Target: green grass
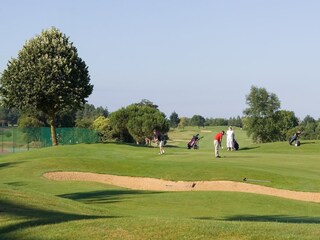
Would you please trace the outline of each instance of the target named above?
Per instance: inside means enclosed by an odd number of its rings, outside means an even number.
[[[158,148],[116,144],[102,144],[63,146],[35,150],[28,152],[0,156],[0,239],[16,240],[21,239],[31,240],[36,239],[160,239],[320,239],[320,204],[254,194],[223,192],[165,192],[132,190],[104,184],[88,182],[55,182],[43,178],[42,174],[49,171],[79,171],[160,178],[171,180],[221,180],[242,181],[243,177],[271,181],[258,184],[272,187],[292,190],[320,192],[320,178],[319,141],[306,141],[298,148],[290,146],[286,143],[275,143],[259,145],[252,144],[243,131],[237,128],[235,133],[241,149],[234,152],[221,151],[223,158],[215,160],[213,150],[213,135],[224,128],[191,128],[171,131],[165,155],[158,155]],[[204,138],[199,142],[200,150],[187,150],[186,145],[194,133],[199,133]]]

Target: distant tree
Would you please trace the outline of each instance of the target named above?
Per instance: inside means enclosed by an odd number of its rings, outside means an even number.
[[[31,128],[36,128],[43,127],[44,125],[44,123],[40,121],[39,120],[38,118],[26,115],[23,115],[19,118],[18,125],[20,129]]]
[[[129,117],[129,113],[125,107],[113,112],[109,115],[110,123],[112,130],[112,134],[113,138],[117,141],[124,142],[133,142],[133,139],[128,130],[127,125]]]
[[[204,127],[205,125],[205,121],[206,121],[204,117],[200,115],[194,115],[190,120],[190,121],[189,125],[193,126]]]
[[[91,104],[87,104],[87,103],[83,105],[81,109],[77,111],[75,123],[76,127],[81,128],[90,128],[94,120],[98,118],[100,116],[108,117],[109,113],[107,109],[102,107],[95,108],[95,106]]]
[[[312,124],[316,123],[316,120],[312,117],[309,115],[308,115],[303,119],[302,124],[302,125],[306,125],[311,123]]]
[[[56,126],[56,118],[61,114],[71,109],[78,109],[86,102],[85,99],[93,92],[93,87],[90,83],[88,68],[85,63],[78,55],[77,50],[65,35],[55,28],[45,30],[39,35],[27,42],[19,53],[18,58],[10,60],[0,80],[1,85],[0,89],[0,93],[6,106],[15,107],[21,110],[28,109],[35,109],[42,112],[48,116],[51,128],[52,145],[57,145]]]
[[[307,115],[303,120],[301,124],[302,128],[303,128],[303,132],[302,137],[304,139],[318,139],[319,133],[317,130],[318,128],[318,124],[316,120],[312,117],[309,115]]]
[[[92,129],[97,131],[99,135],[100,141],[101,142],[107,142],[107,141],[112,139],[112,129],[110,124],[110,120],[107,118],[103,116],[100,116],[96,119],[95,119],[91,127]]]
[[[242,120],[240,116],[237,116],[237,118],[233,118],[235,117],[229,119],[228,122],[227,126],[228,125],[229,126],[233,126],[242,128]]]
[[[276,139],[274,140],[285,141],[288,139],[288,134],[289,130],[294,128],[298,126],[299,124],[299,120],[292,111],[281,110],[276,112],[275,113],[274,117],[275,127],[275,132],[278,136],[278,139],[274,138]]]
[[[205,121],[206,126],[227,126],[228,124],[228,120],[227,120],[223,118],[207,118]]]
[[[169,130],[169,122],[166,118],[165,114],[154,108],[149,106],[141,106],[137,108],[136,106],[130,106],[126,109],[129,111],[129,119],[127,125],[128,130],[130,134],[137,143],[144,142],[145,138],[153,135],[153,130],[156,129],[165,135]]]
[[[36,142],[40,140],[41,132],[39,128],[44,126],[44,123],[39,120],[38,118],[26,115],[22,115],[19,119],[18,124],[20,130],[25,134],[24,136],[24,140],[28,143],[34,141]]]
[[[16,125],[18,121],[19,115],[20,117],[20,112],[19,110],[15,108],[11,108],[11,109],[7,107],[1,106],[0,107],[0,126]]]
[[[157,129],[164,134],[169,131],[169,122],[166,118],[164,114],[157,109],[151,106],[147,105],[141,105],[133,104],[126,107],[127,108],[122,108],[117,111],[111,113],[109,117],[110,121],[110,125],[112,128],[113,135],[120,141],[129,142],[137,142],[139,143],[144,141],[146,137],[149,137],[153,135],[153,129]]]
[[[251,136],[254,142],[271,142],[277,140],[279,132],[276,124],[275,112],[280,108],[280,102],[278,98],[274,93],[270,93],[264,88],[259,88],[252,85],[249,95],[246,96],[246,102],[249,107],[244,110],[245,117],[244,122],[245,127],[247,131],[248,136]]]
[[[107,107],[103,108],[102,106],[98,107],[97,106],[96,110],[100,117],[101,116],[102,116],[106,118],[109,116],[109,112]]]
[[[140,103],[136,103],[135,105],[142,106],[148,106],[153,108],[158,109],[158,105],[156,105],[151,101],[147,99],[142,99]]]
[[[186,117],[181,117],[178,125],[178,128],[184,129],[185,126],[187,126],[188,121]]]
[[[170,127],[175,128],[178,126],[180,120],[178,115],[175,111],[170,115],[169,120],[170,118]]]

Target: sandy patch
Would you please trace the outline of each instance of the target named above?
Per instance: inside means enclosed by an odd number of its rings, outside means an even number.
[[[260,194],[274,196],[302,201],[315,202],[320,203],[320,193],[310,192],[302,192],[278,189],[246,183],[229,181],[196,181],[192,182],[182,181],[173,181],[151,178],[131,177],[102,174],[79,172],[49,172],[42,175],[46,178],[51,180],[66,181],[76,180],[77,181],[89,181],[103,183],[136,190],[163,191],[232,191],[239,192]]]

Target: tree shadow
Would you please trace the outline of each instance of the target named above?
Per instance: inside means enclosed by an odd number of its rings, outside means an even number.
[[[236,151],[241,151],[252,150],[258,148],[260,148],[260,146],[257,146],[253,147],[247,147],[241,148],[241,147]]]
[[[315,144],[317,143],[315,142],[300,142],[300,145]]]
[[[11,167],[12,167],[19,164],[23,163],[23,161],[19,161],[21,162],[8,162],[0,163],[0,168]]]
[[[135,147],[140,148],[158,148],[160,147],[155,145],[141,144],[132,143],[118,142],[106,142],[104,143],[99,143],[102,144],[111,144],[127,146]],[[178,146],[167,144],[165,145],[165,149],[166,147],[171,148],[181,148]]]
[[[10,186],[17,187],[26,186],[27,184],[23,182],[15,181],[17,182],[11,182],[3,183]]]
[[[140,190],[102,190],[104,191],[83,192],[73,193],[69,194],[57,195],[60,197],[78,201],[89,204],[99,204],[112,203],[124,201],[134,197],[138,194],[158,194],[162,192],[138,191]]]
[[[319,224],[320,222],[320,218],[318,217],[297,216],[276,215],[260,215],[262,216],[254,215],[236,215],[238,216],[233,216],[226,218],[203,217],[198,217],[194,219],[203,220],[211,220],[232,221],[237,221],[256,222],[277,222],[284,223],[305,224]]]
[[[15,218],[21,220],[20,222],[12,224],[5,226],[0,226],[0,239],[13,240],[17,240],[17,238],[9,234],[13,233],[18,230],[20,231],[22,230],[40,226],[62,223],[71,221],[80,220],[100,219],[107,218],[119,218],[119,216],[104,216],[88,215],[84,215],[48,210],[40,209],[32,207],[20,205],[4,200],[0,200],[0,215],[7,215]]]

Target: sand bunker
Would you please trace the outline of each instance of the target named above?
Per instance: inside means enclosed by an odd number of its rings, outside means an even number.
[[[119,176],[105,174],[101,174],[80,172],[49,172],[42,175],[46,178],[51,180],[66,181],[76,180],[77,181],[89,181],[103,183],[136,190],[165,191],[230,191],[239,192],[260,194],[274,196],[302,201],[315,202],[320,203],[320,193],[310,192],[302,192],[278,189],[246,183],[227,181],[196,181],[192,182],[182,181],[169,181],[160,179],[135,177]]]

